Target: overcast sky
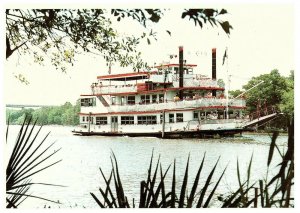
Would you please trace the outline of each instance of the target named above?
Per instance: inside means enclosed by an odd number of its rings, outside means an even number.
[[[196,72],[211,76],[211,48],[217,48],[217,78],[226,79],[226,69],[232,75],[230,89],[240,89],[252,77],[267,73],[276,68],[282,75],[288,76],[291,70],[295,70],[295,34],[294,9],[291,4],[276,4],[270,3],[241,5],[234,3],[230,5],[209,4],[209,7],[226,9],[229,13],[224,19],[229,21],[233,28],[229,38],[221,28],[213,28],[207,24],[202,30],[191,21],[181,19],[181,13],[184,7],[178,6],[172,6],[158,24],[153,26],[157,33],[157,41],[152,41],[150,46],[145,43],[140,46],[144,59],[150,64],[168,61],[168,54],[178,54],[178,46],[184,45],[184,56],[188,63],[198,64]],[[4,102],[12,104],[34,104],[59,105],[69,101],[73,104],[80,95],[88,93],[92,82],[95,82],[98,75],[106,75],[108,69],[100,56],[81,55],[73,66],[65,75],[50,65],[42,66],[37,65],[29,58],[18,58],[16,54],[4,62]],[[137,23],[128,20],[113,25],[122,34],[141,33],[146,30]],[[22,84],[13,75],[21,73],[30,81],[29,85]],[[120,68],[116,64],[112,68],[113,75],[120,72],[132,72],[131,68]],[[222,57],[227,46],[228,50],[228,66],[222,66]],[[166,30],[171,31],[172,35],[167,34]],[[155,3],[156,8],[162,5]]]

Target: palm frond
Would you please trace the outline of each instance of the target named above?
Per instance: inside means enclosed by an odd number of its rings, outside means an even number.
[[[43,163],[59,151],[60,149],[56,150],[51,154],[45,157],[44,158],[45,153],[53,144],[47,148],[31,161],[30,160],[41,146],[44,142],[50,133],[48,133],[35,149],[33,148],[42,127],[39,128],[37,132],[33,136],[36,126],[37,120],[35,120],[31,128],[28,127],[31,125],[32,117],[25,116],[25,118],[21,126],[17,136],[16,141],[10,156],[6,169],[6,180],[7,208],[13,208],[17,207],[25,200],[29,197],[36,198],[48,201],[58,203],[56,202],[39,196],[33,195],[29,193],[29,189],[34,185],[43,185],[64,187],[61,185],[45,183],[35,183],[28,179],[38,173],[56,164],[62,160],[55,161],[54,163],[41,167]],[[9,136],[8,131],[9,127],[7,126],[6,140],[7,142]],[[9,120],[7,125],[9,126]]]

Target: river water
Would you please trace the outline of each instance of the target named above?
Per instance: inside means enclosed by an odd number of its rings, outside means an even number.
[[[98,206],[89,193],[92,192],[100,198],[99,187],[105,187],[99,168],[100,166],[108,179],[112,167],[110,159],[113,150],[118,162],[119,170],[125,194],[131,202],[133,197],[137,203],[139,199],[140,182],[147,179],[147,173],[152,151],[154,149],[154,163],[156,163],[159,155],[161,164],[164,171],[176,158],[176,179],[180,185],[184,175],[187,159],[190,153],[190,158],[188,190],[190,192],[192,184],[204,154],[207,153],[200,181],[200,187],[205,181],[219,156],[220,160],[213,178],[214,183],[227,165],[227,170],[217,190],[217,194],[226,194],[238,189],[237,169],[237,158],[239,162],[242,180],[246,180],[248,165],[253,152],[251,180],[255,181],[266,176],[269,146],[271,139],[269,135],[245,134],[241,137],[220,139],[167,139],[149,138],[112,137],[92,136],[88,137],[72,135],[73,127],[46,126],[41,129],[37,142],[40,142],[47,133],[51,132],[43,145],[44,149],[55,140],[54,146],[50,148],[50,153],[57,149],[62,148],[59,152],[45,162],[45,166],[62,158],[61,162],[33,176],[31,181],[63,185],[67,187],[59,187],[40,185],[33,185],[30,189],[30,194],[61,202],[63,204],[56,204],[33,198],[28,198],[21,204],[19,208],[42,208],[46,207],[57,208],[97,208]],[[8,143],[5,155],[9,155],[16,138],[20,126],[10,126]],[[269,174],[275,173],[280,156],[275,151]],[[282,150],[286,147],[287,136],[279,136],[277,143]],[[167,186],[171,183],[173,170],[171,168],[166,178]]]

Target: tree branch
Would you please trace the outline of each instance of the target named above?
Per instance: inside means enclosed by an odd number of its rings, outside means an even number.
[[[13,49],[11,49],[11,47],[10,42],[8,37],[6,35],[6,59],[10,57],[14,51],[18,49],[27,43],[27,41],[26,41],[21,44],[17,46]]]

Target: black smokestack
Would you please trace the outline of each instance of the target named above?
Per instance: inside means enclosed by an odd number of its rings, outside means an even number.
[[[212,51],[212,79],[215,80],[216,80],[216,48],[213,48]],[[215,98],[216,94],[216,90],[213,90],[212,92],[212,96],[214,96]]]
[[[179,93],[179,97],[182,101],[183,97],[183,89],[182,91],[183,85],[183,77],[184,73],[183,66],[183,46],[179,46],[179,89],[180,89]]]

